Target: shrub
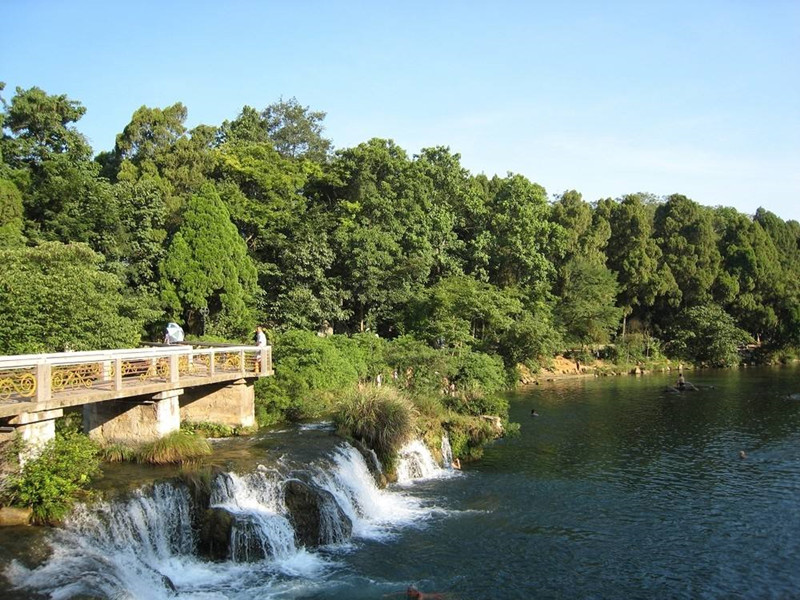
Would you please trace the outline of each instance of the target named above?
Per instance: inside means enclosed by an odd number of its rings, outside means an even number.
[[[362,441],[374,450],[384,464],[391,464],[397,452],[413,435],[415,411],[412,404],[395,389],[388,387],[379,388],[370,386],[363,390],[356,390],[345,396],[339,405],[334,417],[336,423],[341,433]]]
[[[484,415],[494,415],[503,418],[507,417],[509,406],[508,401],[501,397],[491,394],[486,394],[478,389],[460,393],[445,398],[445,405],[460,414],[465,415],[477,416]]]
[[[34,521],[41,523],[51,523],[62,519],[71,508],[78,493],[99,471],[98,446],[85,435],[73,432],[58,432],[55,438],[47,443],[36,457],[26,461],[19,472],[9,476],[8,499],[14,504],[32,508]]]
[[[503,363],[499,357],[472,351],[453,357],[452,362],[452,373],[450,380],[456,385],[457,389],[462,391],[481,390],[487,393],[498,392],[509,387]]]
[[[145,445],[137,451],[137,460],[140,462],[160,465],[167,464],[177,464],[197,459],[210,454],[211,450],[209,443],[205,438],[190,432],[179,430],[151,443]]]
[[[280,335],[274,345],[275,377],[261,378],[256,384],[256,418],[262,427],[285,419],[294,420],[319,416],[327,406],[327,399],[330,394],[355,385],[358,380],[358,371],[345,357],[331,338],[322,338],[311,332],[295,330]]]
[[[238,434],[238,430],[232,426],[209,422],[182,421],[181,425],[181,429],[192,433],[196,433],[206,438],[221,438],[234,436]]]

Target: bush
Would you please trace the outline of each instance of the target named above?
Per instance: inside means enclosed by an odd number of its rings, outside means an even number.
[[[477,389],[476,390],[459,393],[452,396],[447,396],[444,401],[446,406],[459,414],[476,416],[485,415],[492,415],[506,418],[508,414],[509,405],[508,401],[501,397],[491,394],[486,394]]]
[[[295,420],[319,416],[327,407],[327,401],[330,394],[355,385],[358,380],[358,372],[355,366],[348,361],[331,338],[322,338],[311,332],[293,330],[278,336],[274,345],[275,377],[261,378],[255,385],[256,403],[256,415],[259,425],[263,426],[284,420]]]
[[[483,353],[470,351],[453,357],[452,362],[450,381],[455,384],[457,389],[463,391],[474,391],[479,390],[490,394],[508,388],[508,381],[502,360],[496,356],[491,356]]]
[[[356,390],[345,396],[339,405],[334,417],[340,433],[358,439],[374,450],[384,464],[390,466],[399,450],[414,434],[415,411],[413,405],[396,390],[388,387],[377,388],[370,386],[363,390]]]
[[[751,340],[749,334],[737,327],[733,318],[717,305],[691,307],[682,311],[672,331],[672,338],[669,348],[672,353],[685,360],[697,364],[714,367],[736,366],[740,360],[738,347]]]
[[[191,433],[195,433],[207,438],[218,438],[231,437],[239,434],[237,429],[232,426],[209,422],[203,422],[183,421],[181,424],[181,429]]]
[[[63,519],[71,508],[78,493],[99,471],[98,446],[85,435],[73,432],[58,433],[55,438],[45,444],[38,456],[25,462],[20,471],[8,477],[7,499],[13,504],[32,508],[34,521],[41,523],[50,523]],[[20,450],[18,445],[14,450]]]

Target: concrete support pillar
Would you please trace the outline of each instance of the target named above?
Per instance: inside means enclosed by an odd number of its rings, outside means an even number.
[[[55,437],[55,419],[63,416],[63,409],[56,409],[36,412],[24,413],[13,417],[8,421],[9,425],[15,428],[16,432],[28,446],[33,454],[44,445]]]
[[[134,445],[155,441],[180,428],[180,419],[179,398],[184,389],[176,389],[159,393],[150,400],[114,400],[85,405],[83,409],[84,431],[93,439],[103,444],[118,443]]]
[[[181,398],[180,407],[182,420],[197,422],[207,422],[237,427],[251,427],[255,425],[254,395],[254,384],[244,379],[240,379],[230,384],[221,384],[193,387]]]

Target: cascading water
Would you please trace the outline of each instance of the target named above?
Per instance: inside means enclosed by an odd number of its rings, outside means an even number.
[[[418,479],[428,479],[441,477],[447,473],[437,464],[430,452],[423,442],[419,440],[415,440],[405,445],[398,453],[397,473],[398,483],[405,484]]]
[[[256,472],[242,476],[232,473],[226,473],[218,476],[211,494],[210,504],[212,508],[221,508],[232,514],[233,518],[230,537],[230,549],[229,558],[234,562],[246,562],[267,557],[285,559],[296,552],[293,528],[286,516],[281,491],[280,474],[260,467]]]
[[[337,545],[352,539],[388,539],[406,525],[423,523],[427,514],[420,501],[405,490],[379,488],[359,451],[344,443],[318,462],[295,470],[288,464],[279,460],[279,469],[261,467],[248,474],[223,473],[213,479],[209,508],[193,515],[192,499],[184,484],[166,482],[136,492],[127,500],[78,507],[62,529],[54,532],[52,557],[39,567],[30,570],[13,561],[4,574],[15,586],[62,600],[81,595],[118,599],[205,598],[246,600],[271,597],[289,588],[317,585],[311,583],[332,566],[330,552],[336,552]],[[285,496],[291,484],[317,497],[319,544],[328,549],[320,553],[300,544],[294,516],[287,507]],[[229,547],[226,558],[214,561],[200,557],[197,520],[215,511],[225,513],[229,524]],[[404,447],[399,462],[405,484],[415,477],[436,477],[441,470],[420,441]]]
[[[453,460],[453,455],[451,446],[449,441],[449,437],[445,431],[442,436],[441,446],[442,458],[442,466],[446,468],[452,468]]]

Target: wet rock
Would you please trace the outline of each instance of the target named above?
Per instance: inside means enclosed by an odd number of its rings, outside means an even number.
[[[204,514],[198,540],[198,553],[214,560],[226,560],[230,554],[231,535],[234,527],[235,515],[223,508],[215,507],[206,510]]]
[[[326,490],[311,486],[299,480],[288,480],[284,488],[284,501],[294,527],[296,540],[301,544],[308,547],[341,542],[349,538],[352,534],[352,522],[342,511],[332,494]]]

